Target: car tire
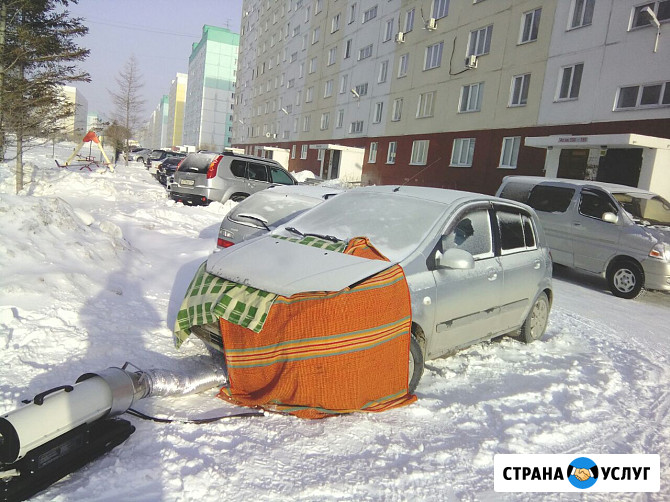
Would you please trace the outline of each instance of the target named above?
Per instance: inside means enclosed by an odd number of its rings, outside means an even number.
[[[414,335],[410,335],[409,365],[408,382],[408,393],[413,394],[422,376],[424,369],[424,355],[420,345]]]
[[[239,193],[235,193],[237,194],[233,194],[230,198],[231,201],[239,203],[240,202],[246,199],[248,196],[247,194]]]
[[[549,309],[549,301],[546,293],[542,291],[536,300],[521,328],[518,336],[519,340],[525,343],[531,343],[541,338],[545,331],[548,323]]]
[[[146,160],[142,157],[137,157],[136,156],[135,161],[138,162],[144,163],[145,161]]]
[[[634,299],[640,294],[644,285],[644,273],[640,266],[636,263],[629,260],[616,262],[609,267],[606,275],[609,288],[613,295],[625,299]]]

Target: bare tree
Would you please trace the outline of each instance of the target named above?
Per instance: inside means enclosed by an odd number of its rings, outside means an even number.
[[[131,55],[122,70],[116,78],[116,82],[118,87],[116,91],[109,90],[113,102],[115,107],[114,113],[114,117],[119,125],[123,127],[127,132],[125,139],[125,151],[129,153],[129,141],[132,135],[136,132],[140,125],[145,101],[140,95],[140,91],[144,85],[143,78],[139,69],[138,62],[134,55]],[[128,166],[128,155],[125,155],[125,165]]]

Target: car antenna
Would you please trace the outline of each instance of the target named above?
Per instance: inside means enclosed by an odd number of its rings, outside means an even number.
[[[420,171],[414,175],[414,177],[418,176],[441,160],[441,157],[438,157],[437,159]],[[393,190],[393,192],[398,192],[402,187],[406,186],[411,178],[409,178],[404,184],[400,185]]]

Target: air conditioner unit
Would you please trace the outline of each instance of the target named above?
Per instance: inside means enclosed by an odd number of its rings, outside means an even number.
[[[271,136],[271,133],[268,132],[264,135],[268,138],[272,137]]]
[[[395,42],[398,43],[404,43],[405,41],[405,34],[402,32],[398,32],[395,37]]]
[[[437,27],[437,20],[434,18],[429,18],[425,23],[425,28],[428,30],[435,30]]]
[[[476,55],[469,55],[465,60],[465,67],[469,69],[472,69],[477,68],[477,63],[478,59]]]

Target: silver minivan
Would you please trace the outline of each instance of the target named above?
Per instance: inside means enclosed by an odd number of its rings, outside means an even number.
[[[477,342],[512,332],[527,344],[539,338],[545,333],[552,300],[552,265],[542,229],[533,210],[525,205],[485,195],[433,188],[402,186],[372,186],[351,189],[327,200],[267,234],[215,252],[207,261],[207,271],[222,278],[287,297],[308,291],[339,291],[400,263],[405,273],[410,292],[412,320],[409,367],[409,389],[412,393],[422,374],[425,360],[436,358]],[[332,242],[346,242],[355,237],[365,236],[390,261],[370,260],[296,243],[284,237],[320,237]],[[207,342],[205,331],[194,330],[195,334]],[[216,338],[219,326],[213,326],[210,333]],[[218,350],[226,350],[218,343]]]
[[[497,191],[498,196],[523,202],[535,209],[545,230],[553,261],[558,264],[600,275],[607,279],[610,291],[616,296],[629,299],[637,297],[643,288],[670,291],[670,204],[660,196],[651,192],[632,187],[592,181],[519,176],[507,176]]]
[[[277,184],[286,185],[294,185],[298,182],[276,161],[258,157],[237,154],[230,152],[219,153],[213,152],[190,153],[179,166],[174,175],[174,181],[170,184],[169,189],[171,198],[179,202],[192,205],[206,205],[213,201],[225,202],[229,199],[238,202],[252,194]]]

